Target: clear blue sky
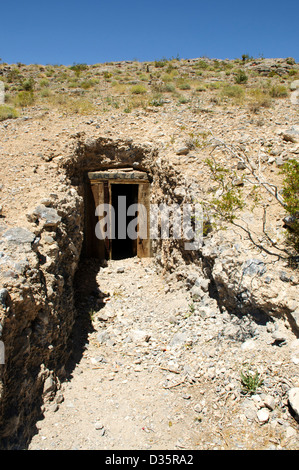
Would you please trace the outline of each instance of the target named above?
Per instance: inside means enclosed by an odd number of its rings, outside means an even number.
[[[8,0],[0,3],[0,56],[4,62],[11,63],[20,62],[25,63],[52,64],[95,63],[137,59],[141,61],[150,61],[166,57],[195,58],[203,56],[222,59],[234,59],[246,53],[254,57],[293,57],[299,63],[299,0],[221,0],[139,0],[82,0],[52,0],[48,2],[41,0],[17,0],[13,2]]]

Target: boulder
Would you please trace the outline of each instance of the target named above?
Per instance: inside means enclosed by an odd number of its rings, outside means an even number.
[[[296,80],[292,82],[290,86],[290,90],[293,91],[297,90],[298,88],[299,90],[299,80]]]
[[[283,140],[287,141],[288,142],[296,143],[299,142],[299,126],[295,125],[293,126],[287,130],[282,133]]]
[[[36,207],[32,213],[27,215],[28,220],[31,222],[41,222],[45,228],[56,228],[61,221],[61,217],[58,214],[56,210],[56,209],[48,207],[44,205],[40,205]]]

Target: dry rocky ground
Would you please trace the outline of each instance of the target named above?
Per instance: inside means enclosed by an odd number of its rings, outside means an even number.
[[[63,383],[54,400],[47,402],[43,419],[36,424],[37,432],[30,445],[29,449],[163,449],[298,449],[298,426],[290,414],[285,394],[289,387],[298,385],[298,341],[285,328],[283,345],[275,344],[274,326],[259,324],[248,317],[242,319],[218,312],[217,305],[207,295],[199,302],[194,303],[188,289],[184,284],[162,277],[157,273],[153,261],[132,259],[109,262],[106,268],[93,267],[97,286],[106,296],[98,309],[93,307],[94,297],[86,296],[91,267],[89,262],[82,269],[81,275],[88,273],[80,281],[80,303],[78,307],[82,314],[90,313],[92,318],[90,331],[85,339],[85,344],[68,381]],[[249,367],[258,371],[264,384],[252,395],[243,393],[240,374]],[[76,343],[82,345],[79,339],[84,329],[81,322]]]
[[[27,361],[31,353],[34,357],[34,368],[26,365],[28,373],[23,379],[20,402],[2,409],[2,447],[8,446],[7,437],[14,436],[12,446],[33,449],[299,449],[298,404],[289,402],[289,390],[299,388],[299,359],[298,272],[277,256],[281,251],[269,244],[263,231],[263,204],[267,206],[267,233],[283,248],[285,211],[268,192],[262,192],[262,203],[250,212],[250,198],[239,218],[252,233],[257,246],[252,245],[244,231],[235,229],[210,233],[201,254],[202,265],[187,266],[171,254],[161,266],[161,253],[150,259],[111,260],[105,268],[90,260],[82,261],[75,290],[78,316],[72,336],[74,349],[66,376],[59,380],[47,355],[46,373],[36,376],[43,379],[44,402],[40,405],[43,416],[28,420],[33,436],[23,445],[18,429],[30,414],[25,404],[34,386],[24,393],[30,372],[35,378],[40,349],[35,349],[36,340],[52,323],[40,320],[48,308],[56,310],[55,297],[63,299],[61,265],[71,258],[63,254],[71,250],[75,261],[79,259],[76,243],[60,243],[56,226],[46,230],[33,222],[32,212],[40,203],[75,218],[72,227],[63,229],[67,235],[78,226],[80,200],[65,171],[76,152],[94,140],[117,143],[119,147],[132,145],[155,149],[155,164],[160,172],[160,188],[168,187],[170,178],[167,169],[174,169],[177,185],[169,194],[184,199],[187,192],[196,200],[207,200],[217,189],[205,161],[212,151],[218,162],[237,172],[240,177],[248,175],[233,153],[231,145],[248,155],[263,177],[281,189],[281,165],[289,159],[299,159],[298,66],[291,60],[212,61],[205,58],[191,61],[165,60],[150,64],[130,63],[99,64],[87,67],[0,65],[1,76],[6,85],[8,110],[3,108],[0,126],[1,202],[0,288],[7,290],[14,304],[7,308],[2,296],[1,324],[10,346],[5,352],[14,355],[13,331],[23,342],[15,348]],[[37,260],[27,243],[13,240],[7,247],[7,231],[20,227],[40,238]],[[250,367],[263,382],[253,394],[243,392],[240,376]],[[11,385],[9,365],[2,366],[1,387],[4,404]],[[38,282],[30,277],[35,268],[44,274],[45,292],[39,291]],[[244,70],[248,80],[236,82],[240,69]],[[101,164],[111,164],[110,155],[103,154]],[[45,348],[56,351],[52,344],[50,339]],[[228,147],[216,147],[215,143],[224,142]],[[18,358],[18,367],[23,368],[22,359]],[[72,277],[77,267],[69,268]]]

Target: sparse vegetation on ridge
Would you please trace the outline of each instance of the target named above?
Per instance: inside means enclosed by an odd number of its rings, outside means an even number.
[[[193,93],[201,93],[201,99],[212,102],[218,107],[230,105],[243,107],[254,113],[258,113],[261,108],[271,106],[271,100],[288,98],[289,92],[289,83],[299,75],[298,66],[290,57],[285,63],[285,69],[273,68],[268,71],[268,81],[266,87],[263,73],[259,76],[256,60],[245,53],[241,59],[221,61],[203,58],[192,61],[177,58],[157,60],[153,62],[141,62],[101,64],[88,65],[83,63],[76,63],[70,66],[58,65],[30,65],[18,64],[11,66],[0,64],[0,71],[4,70],[2,77],[6,88],[6,95],[9,102],[15,101],[18,106],[47,106],[47,98],[49,98],[49,104],[53,106],[54,96],[62,93],[68,95],[79,94],[92,104],[108,96],[115,101],[120,93],[130,99],[130,94],[146,94],[151,95],[148,101],[143,100],[134,102],[132,106],[144,109],[153,103],[153,93],[167,94],[167,103],[168,107],[177,102],[178,95],[183,94],[179,99],[179,104],[187,104],[191,101]],[[124,101],[119,109],[124,111],[129,107]],[[97,112],[105,112],[105,107],[101,109],[97,105]],[[32,93],[25,95],[17,96],[23,91]],[[90,106],[90,112],[93,113],[93,106]]]

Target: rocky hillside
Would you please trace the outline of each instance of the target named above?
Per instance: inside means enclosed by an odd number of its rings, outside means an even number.
[[[298,365],[298,342],[299,320],[297,259],[286,244],[287,214],[282,203],[283,175],[281,171],[285,162],[299,159],[299,67],[293,59],[253,59],[245,57],[234,61],[202,58],[188,60],[164,59],[149,63],[127,62],[101,64],[45,65],[0,64],[0,76],[5,88],[5,103],[0,106],[0,157],[1,161],[0,204],[0,306],[1,338],[5,347],[5,364],[1,365],[1,395],[0,402],[1,446],[5,448],[27,447],[45,401],[50,400],[46,389],[57,390],[67,377],[66,364],[72,353],[72,329],[78,313],[74,280],[78,270],[84,237],[84,218],[86,211],[84,193],[84,174],[91,170],[129,166],[147,171],[152,179],[152,202],[201,203],[207,210],[208,227],[202,248],[187,253],[179,242],[160,241],[153,243],[154,261],[162,279],[172,276],[178,289],[184,291],[199,316],[200,327],[204,329],[202,318],[211,316],[207,296],[217,312],[227,318],[249,318],[268,323],[268,333],[277,333],[276,352],[287,369],[287,386],[271,392],[287,410],[289,393],[292,389],[291,425],[293,429],[287,448],[298,448],[297,402],[299,382]],[[220,221],[210,210],[222,196],[220,184],[224,183],[236,197]],[[240,341],[237,330],[232,326],[230,341]],[[290,359],[289,344],[296,345]]]

